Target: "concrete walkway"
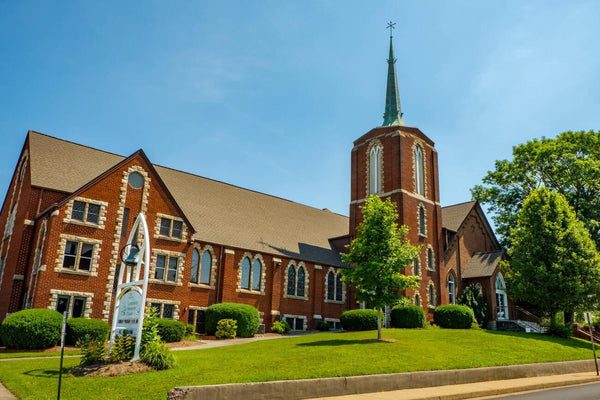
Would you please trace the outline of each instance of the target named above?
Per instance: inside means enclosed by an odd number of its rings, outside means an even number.
[[[448,400],[471,399],[484,397],[510,394],[520,392],[545,389],[589,383],[599,383],[600,379],[595,372],[586,372],[584,373],[577,373],[525,378],[482,382],[466,384],[452,385],[415,389],[409,389],[393,391],[318,398],[322,400]]]

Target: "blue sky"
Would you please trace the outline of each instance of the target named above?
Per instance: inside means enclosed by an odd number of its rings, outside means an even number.
[[[496,159],[509,158],[512,146],[540,136],[552,137],[565,130],[595,130],[600,128],[600,92],[599,1],[420,1],[138,1],[68,2],[0,0],[0,192],[5,194],[28,128],[125,156],[142,147],[152,162],[347,215],[350,189],[350,151],[354,140],[383,122],[388,43],[387,21],[395,21],[394,41],[400,94],[406,125],[418,127],[434,141],[439,154],[441,200],[444,205],[470,200],[469,188],[479,183]]]

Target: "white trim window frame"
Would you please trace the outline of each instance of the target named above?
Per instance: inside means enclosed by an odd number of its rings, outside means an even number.
[[[337,270],[331,267],[325,275],[325,291],[324,302],[327,303],[343,304],[345,302],[346,292],[345,284],[341,280],[341,273],[339,269]]]
[[[105,228],[106,211],[108,204],[107,202],[101,201],[80,197],[76,197],[68,202],[65,211],[67,216],[62,222],[73,224],[86,226],[103,229]]]
[[[154,238],[169,240],[180,242],[184,242],[187,235],[187,228],[183,219],[178,217],[160,213],[156,213],[156,220]]]
[[[263,258],[261,254],[256,254],[253,258],[250,253],[246,252],[238,264],[238,284],[237,291],[241,293],[265,295],[265,290],[266,268]]]
[[[304,262],[299,262],[297,265],[295,261],[291,260],[286,269],[284,287],[284,297],[287,298],[303,300],[308,300],[309,296],[309,277],[308,270]],[[303,282],[300,285],[300,273],[302,273]],[[289,274],[293,271],[293,275]]]

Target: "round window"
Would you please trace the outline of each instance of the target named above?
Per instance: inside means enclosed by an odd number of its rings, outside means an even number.
[[[144,178],[140,173],[136,172],[133,172],[129,174],[128,181],[129,184],[132,188],[137,189],[141,188],[144,184]]]

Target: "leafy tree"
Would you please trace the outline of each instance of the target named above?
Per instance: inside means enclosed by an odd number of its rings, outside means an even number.
[[[515,300],[528,302],[538,307],[540,311],[551,318],[551,325],[554,326],[556,313],[560,310],[580,310],[590,307],[597,301],[600,290],[600,259],[590,235],[562,195],[542,187],[534,190],[526,200],[517,217],[517,227],[512,231],[509,255],[509,261],[503,263],[508,292]]]
[[[372,195],[366,202],[362,209],[363,221],[357,228],[357,236],[348,247],[349,252],[342,255],[343,261],[356,267],[342,271],[344,281],[355,287],[356,299],[377,308],[378,312],[378,339],[381,340],[381,308],[389,305],[393,305],[400,301],[400,291],[406,289],[414,289],[419,285],[417,276],[407,276],[403,274],[404,268],[409,265],[417,258],[421,248],[412,246],[407,239],[408,227],[404,226],[399,227],[395,221],[398,217],[396,205],[389,200],[383,201],[377,196]]]
[[[513,159],[496,161],[494,171],[489,171],[483,179],[483,185],[477,185],[471,191],[473,198],[487,205],[504,246],[510,245],[510,228],[516,225],[516,216],[524,201],[532,190],[542,186],[562,194],[574,210],[578,218],[583,221],[596,244],[596,248],[600,248],[600,131],[574,132],[569,131],[559,135],[554,139],[541,138],[513,147]]]
[[[475,317],[480,327],[484,327],[489,319],[488,306],[482,294],[480,289],[475,285],[472,284],[465,287],[461,295],[457,300],[457,303],[461,305],[465,305],[469,307],[473,310]]]

